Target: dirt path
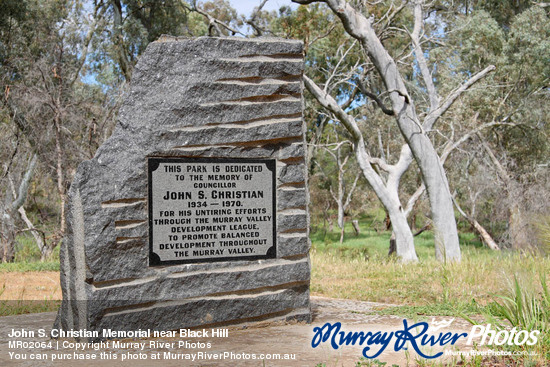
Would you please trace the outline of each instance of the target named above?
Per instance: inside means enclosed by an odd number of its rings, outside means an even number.
[[[123,340],[132,343],[145,343],[144,349],[116,347],[112,341],[96,350],[90,345],[81,350],[54,340],[50,348],[50,338],[38,336],[38,331],[43,328],[48,336],[55,318],[55,313],[45,313],[0,317],[0,366],[69,366],[90,365],[90,361],[75,361],[75,353],[80,356],[97,358],[92,365],[105,366],[227,366],[316,366],[324,364],[328,367],[335,366],[355,366],[361,359],[363,346],[344,345],[335,350],[327,341],[313,349],[312,342],[315,327],[321,327],[326,323],[340,322],[344,332],[389,332],[403,330],[403,317],[377,315],[371,311],[384,306],[376,303],[318,297],[312,297],[313,324],[282,324],[250,325],[231,327],[227,338],[188,338],[172,337]],[[0,300],[40,300],[61,298],[58,272],[29,272],[25,273],[0,273],[0,287],[5,284],[4,292],[0,296]],[[415,359],[419,357],[411,350],[393,351],[393,342],[377,359],[391,366],[416,365]],[[455,320],[450,327],[436,332],[468,332],[471,326],[462,320]],[[35,331],[35,337],[9,337],[13,330]],[[266,357],[274,354],[285,354],[296,359],[288,360],[274,360]],[[185,361],[166,358],[180,355],[193,355],[198,359]],[[463,340],[454,346],[445,349],[469,350]],[[211,361],[206,354],[224,356],[225,352],[229,359]],[[141,355],[145,360],[121,361],[122,356],[135,358]],[[28,343],[9,348],[10,341],[19,340]],[[51,361],[54,355],[74,359],[61,361]],[[436,354],[438,349],[423,349],[424,353]],[[447,318],[430,318],[430,325]],[[265,360],[245,359],[253,354]],[[47,343],[39,346],[28,344],[37,341]],[[372,351],[377,350],[379,346],[372,346]],[[43,360],[30,360],[41,356]],[[156,342],[169,343],[160,345]],[[16,353],[21,358],[16,360]],[[152,358],[159,356],[159,361]]]
[[[59,272],[51,271],[45,271],[41,272],[0,272],[0,300],[61,300],[61,294]]]
[[[91,361],[74,361],[75,356],[94,358],[93,366],[263,366],[317,366],[324,363],[326,367],[335,366],[355,366],[361,357],[363,346],[344,345],[337,349],[332,348],[328,342],[312,348],[313,327],[321,327],[326,323],[341,322],[343,331],[390,332],[403,329],[403,319],[395,316],[380,316],[372,313],[372,309],[381,305],[365,302],[312,297],[312,307],[314,319],[312,324],[279,324],[238,326],[229,328],[229,336],[225,338],[197,338],[175,337],[130,339],[121,341],[127,343],[144,343],[143,351],[134,345],[124,347],[116,346],[110,341],[96,350],[92,344],[80,350],[71,345],[64,344],[69,340],[52,340],[38,336],[39,330],[44,329],[48,334],[55,319],[55,313],[47,313],[0,317],[0,366],[89,366]],[[414,351],[394,351],[392,342],[377,359],[388,363],[387,366],[413,366],[417,357]],[[466,332],[471,328],[467,323],[455,320],[451,326],[438,331]],[[14,330],[35,331],[35,337],[8,337]],[[168,354],[172,356],[194,355],[197,360],[180,360],[167,358]],[[272,354],[286,354],[295,359],[287,360],[273,360]],[[455,346],[444,348],[467,350],[466,344],[462,341]],[[423,352],[433,354],[442,348],[423,348]],[[20,340],[28,343],[10,347],[9,341]],[[208,355],[224,356],[228,356],[220,360],[210,360]],[[140,360],[122,361],[122,357],[145,358]],[[72,359],[61,361],[52,361],[54,356]],[[35,341],[47,343],[39,346],[27,344]],[[246,359],[246,355],[263,359]],[[17,353],[21,359],[15,360]],[[30,360],[39,357],[43,360]],[[373,351],[379,347],[373,345]]]

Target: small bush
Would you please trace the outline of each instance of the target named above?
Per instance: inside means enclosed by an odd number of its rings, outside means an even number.
[[[547,285],[546,275],[543,271],[540,275],[540,289],[536,287],[534,283],[523,277],[516,275],[511,283],[510,281],[508,292],[503,295],[496,295],[497,299],[486,308],[485,316],[488,322],[493,324],[500,329],[504,329],[508,326],[515,327],[519,329],[531,331],[536,330],[540,331],[538,342],[535,346],[530,347],[526,345],[518,347],[512,346],[511,349],[534,349],[543,360],[550,361],[550,292]],[[508,321],[508,325],[502,321]]]

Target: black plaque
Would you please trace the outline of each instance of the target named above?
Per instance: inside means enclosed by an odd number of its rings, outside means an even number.
[[[276,257],[276,225],[275,160],[214,158],[148,158],[148,190],[150,266],[174,264],[237,260],[267,259]]]

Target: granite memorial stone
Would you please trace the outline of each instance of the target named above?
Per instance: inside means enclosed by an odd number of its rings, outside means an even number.
[[[166,330],[213,325],[236,324],[264,320],[310,320],[309,287],[310,275],[306,176],[302,92],[303,52],[301,42],[278,39],[203,38],[181,39],[166,36],[150,44],[135,67],[129,92],[121,109],[114,133],[98,150],[94,158],[80,164],[69,192],[67,229],[61,250],[61,282],[63,297],[55,327],[64,330]]]

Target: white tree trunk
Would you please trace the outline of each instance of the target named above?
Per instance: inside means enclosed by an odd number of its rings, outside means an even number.
[[[0,233],[0,237],[2,256],[2,262],[9,262],[13,261],[15,254],[14,243],[15,245],[16,230],[14,220],[15,212],[21,209],[27,198],[28,189],[37,161],[37,154],[33,154],[25,173],[17,190],[16,191],[9,171],[7,172],[9,182],[13,192],[14,200],[10,204],[9,200],[6,200],[4,211],[1,215],[2,215],[1,221],[2,233]]]
[[[398,126],[418,165],[428,193],[434,226],[434,235],[436,251],[436,258],[441,261],[460,261],[461,256],[455,217],[447,179],[443,167],[435,150],[418,119],[412,99],[409,95],[395,61],[389,54],[376,34],[371,21],[343,0],[326,0],[324,1],[341,20],[344,27],[349,34],[360,42],[382,78],[392,100],[392,107]],[[313,2],[306,0],[301,3]]]
[[[387,211],[390,217],[395,234],[396,246],[396,254],[402,262],[418,261],[414,247],[413,235],[409,227],[403,210],[399,201],[398,190],[399,179],[406,170],[411,160],[408,147],[403,148],[401,156],[397,165],[390,167],[384,166],[390,173],[391,180],[392,184],[389,183],[387,188],[382,179],[374,169],[371,164],[371,158],[366,150],[363,137],[354,118],[343,111],[331,95],[322,91],[311,79],[304,75],[304,83],[306,87],[314,96],[320,104],[334,113],[350,133],[353,141],[356,158],[363,175],[367,180]]]
[[[389,190],[384,184],[372,167],[361,136],[356,146],[356,150],[357,160],[362,170],[363,174],[386,209],[390,218],[395,236],[396,248],[396,256],[403,262],[418,261],[414,246],[414,239],[406,218],[401,206],[397,190]]]

